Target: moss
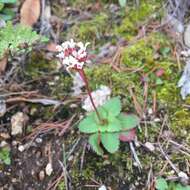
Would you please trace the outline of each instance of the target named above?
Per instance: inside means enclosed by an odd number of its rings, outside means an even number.
[[[66,96],[71,92],[72,82],[73,80],[71,76],[67,74],[63,73],[59,73],[61,74],[56,75],[54,78],[53,82],[48,85],[50,85],[51,93],[52,96],[58,99],[64,99],[62,98]]]
[[[39,77],[43,77],[45,73],[49,73],[55,71],[56,69],[56,62],[51,60],[46,59],[44,53],[42,52],[32,52],[28,59],[25,70],[26,73],[30,78],[35,79]]]
[[[65,184],[64,181],[61,181],[58,186],[58,190],[66,190]]]
[[[164,89],[167,90],[168,86],[171,86],[172,90],[176,90],[176,87],[174,88],[177,74],[173,74],[174,72],[176,73],[177,67],[170,53],[165,58],[160,52],[160,48],[169,46],[169,40],[165,36],[158,33],[154,33],[145,39],[141,39],[134,44],[129,46],[122,49],[120,62],[121,72],[117,72],[110,67],[109,64],[95,67],[91,69],[87,69],[87,74],[91,82],[91,86],[94,90],[101,84],[108,85],[112,90],[112,95],[115,96],[119,95],[124,97],[124,108],[132,109],[131,101],[132,101],[128,88],[133,86],[136,97],[138,101],[143,104],[144,99],[143,95],[144,89],[142,78],[144,77],[148,80],[149,86],[152,90],[156,90],[159,94],[158,96],[163,103],[168,101],[163,95],[172,98],[172,96],[167,94],[168,92],[164,95]],[[157,78],[156,73],[159,69],[163,69],[164,71],[163,75],[158,77]],[[152,93],[149,92],[150,105],[151,106]],[[175,79],[171,84],[170,85],[170,80],[172,80]],[[159,78],[161,84],[157,82]]]
[[[108,18],[107,14],[103,13],[101,13],[97,15],[92,19],[87,21],[79,22],[81,23],[77,24],[71,28],[71,34],[73,38],[73,36],[76,38],[81,40],[93,42],[99,40],[106,32],[108,22]]]
[[[135,36],[138,34],[139,28],[139,23],[144,22],[151,14],[155,13],[157,9],[161,6],[159,1],[145,1],[140,3],[140,7],[129,7],[126,11],[126,15],[121,24],[118,28],[118,25],[115,30],[117,34],[118,34],[124,37],[128,40],[130,40]]]
[[[175,112],[174,113],[172,116],[172,129],[177,135],[177,137],[185,137],[190,144],[190,126],[189,128],[190,124],[190,114],[189,110],[184,108],[181,108],[179,109]]]

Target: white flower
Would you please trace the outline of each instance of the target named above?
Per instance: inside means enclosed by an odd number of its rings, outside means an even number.
[[[56,56],[61,59],[62,63],[62,65],[64,65],[69,72],[70,67],[71,68],[80,69],[82,69],[84,64],[87,60],[87,54],[86,49],[89,44],[90,44],[89,42],[85,44],[84,44],[81,42],[76,43],[72,38],[70,41],[67,41],[56,47],[59,52],[60,53]]]
[[[100,88],[95,91],[92,92],[92,97],[96,107],[103,105],[110,97],[111,93],[111,89],[109,87],[101,85]],[[86,110],[88,112],[94,111],[94,109],[91,102],[89,97],[88,97],[84,100],[82,108]]]

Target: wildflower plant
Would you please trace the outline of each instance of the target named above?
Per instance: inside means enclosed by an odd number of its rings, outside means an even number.
[[[89,142],[95,152],[99,155],[103,155],[106,149],[109,153],[113,153],[117,151],[119,147],[120,141],[128,141],[132,140],[130,136],[135,134],[135,128],[139,123],[139,119],[136,115],[132,114],[127,115],[121,112],[122,108],[120,98],[118,97],[114,97],[108,100],[102,105],[97,107],[97,105],[94,100],[90,89],[88,81],[83,68],[84,65],[87,60],[88,56],[86,49],[89,43],[84,44],[81,42],[77,43],[72,40],[66,41],[61,46],[57,46],[59,53],[57,56],[61,59],[62,65],[66,67],[66,69],[70,74],[72,69],[73,70],[77,71],[84,82],[89,98],[88,100],[92,105],[94,111],[90,112],[85,118],[81,120],[78,127],[81,132],[89,134]]]

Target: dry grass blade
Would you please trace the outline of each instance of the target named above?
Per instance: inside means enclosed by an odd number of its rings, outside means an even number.
[[[72,122],[76,115],[73,115],[71,118],[65,121],[61,122],[55,122],[43,123],[38,126],[32,130],[31,134],[30,134],[23,139],[33,139],[33,140],[40,134],[46,134],[52,131],[56,131],[58,132],[59,130],[59,136],[63,135],[66,131],[70,127]]]
[[[40,15],[40,9],[41,5],[40,4],[40,0],[25,0],[21,8],[20,13],[20,18],[21,16],[20,20],[21,24],[22,24],[29,26],[33,26],[37,21]]]
[[[6,68],[8,59],[7,56],[4,56],[4,57],[0,59],[0,74],[4,73]]]
[[[137,112],[141,119],[143,116],[143,110],[141,106],[137,100],[137,99],[132,89],[132,87],[129,87],[128,89],[131,96],[133,100],[134,105]]]

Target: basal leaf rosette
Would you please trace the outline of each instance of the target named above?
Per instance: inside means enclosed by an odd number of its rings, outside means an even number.
[[[99,155],[103,155],[103,146],[109,153],[113,153],[117,151],[119,147],[120,141],[120,140],[124,141],[127,139],[128,135],[135,134],[130,131],[135,128],[139,123],[139,120],[137,116],[132,114],[130,115],[126,115],[122,113],[121,112],[121,102],[119,98],[120,97],[114,97],[109,100],[102,106],[98,108],[98,113],[99,111],[102,121],[101,123],[96,114],[95,112],[90,113],[87,117],[82,120],[79,125],[79,129],[81,132],[91,134],[89,138],[89,142],[95,152]]]

